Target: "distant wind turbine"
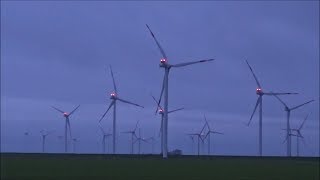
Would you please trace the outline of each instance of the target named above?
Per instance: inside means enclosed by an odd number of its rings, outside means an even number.
[[[45,150],[45,146],[46,138],[48,135],[53,133],[55,131],[51,131],[47,132],[45,130],[41,130],[40,132],[42,137],[42,151],[44,154]]]
[[[267,92],[267,93],[262,91],[262,88],[257,78],[247,60],[246,61],[246,62],[256,82],[257,86],[258,86],[256,90],[256,94],[259,96],[256,102],[256,104],[253,112],[247,125],[249,126],[254,114],[256,110],[258,105],[260,105],[259,108],[259,156],[262,156],[262,99],[263,95],[284,95],[299,94],[297,93],[281,93]]]
[[[103,136],[102,141],[102,151],[104,155],[105,153],[106,145],[106,141],[108,137],[112,135],[111,133],[106,133],[102,126],[101,125],[100,123],[99,126],[99,127],[101,131]]]
[[[189,135],[188,133],[188,135],[190,138],[192,142],[192,153],[195,154],[195,148],[194,147],[195,143],[194,136],[193,135]]]
[[[70,121],[69,117],[81,106],[79,104],[76,108],[69,113],[63,111],[53,106],[51,107],[53,108],[59,112],[62,113],[65,118],[65,136],[64,134],[65,142],[65,152],[69,151],[68,150],[67,144],[68,138],[68,129],[69,131],[70,138],[72,138],[71,129]]]
[[[209,124],[207,120],[205,114],[204,116],[208,129],[208,131],[205,137],[204,136],[204,141],[208,136],[208,155],[212,154],[211,153],[210,147],[211,149],[210,143],[211,139],[210,138],[210,134],[218,134],[223,135],[223,133],[215,131],[211,129]]]
[[[101,122],[105,116],[112,106],[113,106],[113,134],[112,132],[113,138],[113,154],[117,153],[116,152],[116,103],[117,101],[121,101],[121,102],[129,104],[143,108],[144,108],[143,106],[133,103],[123,99],[119,98],[117,91],[117,89],[113,73],[111,66],[110,65],[110,69],[113,82],[114,92],[111,93],[111,95],[110,99],[112,100],[109,106],[105,112],[100,119],[99,122]]]
[[[289,136],[288,134],[285,141],[289,141],[287,140],[290,139],[290,136],[296,136],[297,143],[296,146],[297,150],[295,151],[297,151],[297,155],[298,157],[300,156],[299,151],[299,139],[301,138],[303,143],[305,144],[304,139],[304,138],[301,133],[301,129],[302,129],[309,115],[309,113],[305,118],[302,123],[298,129],[292,128],[294,129],[290,129],[290,131],[297,132],[295,133],[297,134],[292,134],[294,133],[290,132]]]
[[[73,143],[73,153],[76,153],[76,143],[80,141],[76,138],[74,138],[72,139]]]
[[[195,136],[197,137],[197,154],[199,157],[200,153],[200,139],[203,145],[204,141],[204,139],[202,138],[204,138],[206,134],[203,132],[208,125],[206,122],[205,123],[200,132],[198,133],[194,133],[186,134],[192,137]],[[192,139],[193,141],[193,138]]]
[[[154,136],[147,138],[146,141],[151,141],[151,154],[154,154],[154,146],[156,142],[156,138],[155,140]]]
[[[311,100],[304,103],[291,108],[288,107],[287,104],[276,95],[273,95],[284,105],[285,109],[283,110],[285,110],[287,114],[286,125],[287,126],[286,129],[286,137],[288,138],[287,141],[287,156],[291,156],[291,136],[289,136],[290,132],[290,115],[291,111],[299,108],[305,105],[314,101],[315,100]]]
[[[158,104],[162,103],[161,102],[163,91],[164,93],[164,112],[163,129],[163,133],[162,131],[164,141],[163,148],[163,158],[167,158],[168,148],[168,143],[167,145],[168,139],[168,91],[169,72],[172,67],[177,68],[186,66],[198,63],[213,61],[215,59],[207,59],[196,61],[189,62],[176,64],[170,64],[168,63],[168,59],[163,49],[160,45],[155,36],[147,24],[146,25],[150,33],[158,47],[162,55],[162,57],[160,60],[160,67],[164,68],[165,72],[162,87]]]
[[[138,136],[136,136],[136,131],[138,127],[139,121],[139,119],[136,123],[135,128],[133,130],[129,131],[122,132],[124,133],[131,134],[131,143],[130,141],[131,145],[131,154],[133,154],[134,150],[134,138]]]
[[[148,143],[145,138],[142,138],[141,135],[141,130],[139,127],[139,136],[137,137],[136,135],[136,140],[134,141],[134,145],[137,141],[138,143],[138,154],[142,153],[141,152],[141,143],[142,141],[146,143]]]

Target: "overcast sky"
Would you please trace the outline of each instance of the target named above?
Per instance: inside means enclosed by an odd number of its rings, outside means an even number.
[[[109,96],[113,89],[108,65],[112,65],[120,97],[127,100],[143,105],[144,109],[121,103],[117,107],[117,126],[118,132],[129,130],[135,126],[136,121],[140,120],[141,133],[144,137],[157,136],[160,126],[160,117],[154,115],[155,105],[150,95],[159,96],[164,71],[159,66],[161,55],[145,24],[149,24],[167,54],[169,63],[177,63],[214,57],[216,61],[171,70],[169,80],[169,109],[184,107],[183,111],[169,115],[169,150],[178,148],[187,154],[193,153],[192,141],[186,134],[200,131],[204,123],[203,115],[206,114],[211,126],[226,135],[214,136],[211,143],[214,154],[229,155],[258,155],[258,114],[255,115],[250,126],[246,126],[254,107],[257,97],[255,93],[256,84],[244,60],[247,58],[258,78],[264,91],[287,92],[296,92],[300,95],[282,96],[283,100],[291,107],[312,99],[317,101],[291,112],[291,127],[298,127],[308,113],[311,113],[302,131],[307,145],[301,145],[301,154],[307,156],[319,156],[319,1],[297,2],[256,2],[252,1],[238,2],[207,1],[199,2],[120,2],[100,1],[18,2],[1,1],[1,151],[10,152],[41,152],[41,129],[56,131],[47,137],[47,152],[63,152],[63,141],[57,137],[64,134],[64,118],[49,106],[54,106],[69,112],[79,104],[81,108],[70,118],[73,136],[79,138],[76,151],[84,153],[101,153],[101,133],[98,127],[98,121],[110,102]],[[282,142],[285,138],[285,113],[284,108],[275,97],[265,96],[263,103],[263,155],[285,155],[286,147]],[[129,135],[118,133],[118,153],[129,153]],[[102,122],[105,129],[111,132],[112,122],[112,112]],[[151,146],[143,143],[142,151],[148,154],[151,150]],[[294,137],[292,147],[295,156],[296,139]],[[23,136],[26,131],[30,132],[30,136]],[[159,140],[155,150],[159,152]]]

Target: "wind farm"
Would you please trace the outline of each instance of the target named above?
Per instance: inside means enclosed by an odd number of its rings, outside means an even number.
[[[3,1],[1,5],[1,164],[0,179],[142,179],[170,179],[269,180],[307,180],[320,179],[320,145],[319,46],[317,42],[319,29],[319,1],[283,2],[266,1],[260,2],[217,2],[213,1],[171,2],[119,2],[115,1],[73,2],[11,2]]]

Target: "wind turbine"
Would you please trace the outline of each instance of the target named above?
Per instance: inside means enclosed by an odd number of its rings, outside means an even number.
[[[210,134],[218,134],[223,135],[223,133],[215,131],[211,129],[209,124],[207,120],[205,115],[204,114],[204,118],[206,122],[208,129],[208,131],[205,137],[204,136],[204,141],[208,136],[208,155],[212,154],[211,153],[210,148]]]
[[[192,142],[192,152],[195,153],[194,144],[195,143],[194,136],[190,135],[189,136]]]
[[[157,40],[153,33],[147,24],[146,25],[149,31],[156,43],[162,55],[162,57],[160,60],[160,64],[159,66],[165,70],[162,87],[158,104],[160,105],[163,92],[164,90],[164,114],[163,127],[164,127],[162,131],[163,137],[163,158],[167,158],[168,149],[167,145],[168,139],[168,132],[167,134],[168,128],[168,86],[169,76],[169,72],[172,67],[179,68],[177,67],[182,67],[198,63],[213,61],[215,59],[207,59],[196,61],[189,62],[176,64],[170,64],[168,63],[168,59],[164,51]]]
[[[151,147],[152,149],[151,154],[154,154],[154,146],[156,142],[156,138],[155,140],[154,136],[147,138],[146,141],[149,141],[150,139],[151,143]]]
[[[273,95],[284,105],[287,116],[286,124],[287,128],[286,129],[287,133],[286,137],[288,138],[287,143],[287,156],[291,156],[291,136],[289,136],[290,132],[290,115],[291,111],[299,108],[305,105],[314,101],[315,100],[311,100],[304,103],[291,108],[288,107],[287,104],[276,95]],[[298,135],[297,138],[299,138]]]
[[[42,138],[42,153],[46,152],[45,151],[45,143],[46,137],[50,134],[54,132],[55,131],[44,132],[46,131],[42,130],[40,131]]]
[[[141,141],[148,143],[145,138],[142,138],[141,135],[141,130],[139,127],[139,136],[138,138],[135,134],[136,140],[134,141],[134,145],[137,141],[138,143],[138,154],[140,154],[141,150]]]
[[[110,99],[112,100],[108,108],[104,114],[102,116],[99,121],[100,123],[102,120],[113,105],[113,134],[112,132],[113,138],[113,154],[117,153],[116,152],[116,103],[117,101],[121,101],[121,102],[137,106],[143,108],[144,108],[143,106],[136,104],[120,98],[119,97],[117,93],[117,90],[115,81],[113,73],[111,66],[110,65],[110,69],[113,82],[114,92],[111,93]]]
[[[196,133],[186,134],[192,137],[195,136],[197,137],[197,144],[198,148],[197,146],[198,150],[197,154],[199,157],[200,153],[200,139],[203,145],[204,141],[203,137],[206,135],[204,132],[203,132],[207,126],[207,124],[206,122],[199,133]]]
[[[67,152],[68,148],[67,149],[68,133],[68,128],[69,130],[69,134],[71,139],[72,137],[71,132],[71,128],[69,116],[71,116],[80,106],[79,104],[76,108],[69,113],[63,111],[53,106],[50,106],[59,112],[62,113],[65,118],[65,136],[64,134],[65,140],[65,152]]]
[[[164,113],[165,115],[164,110],[157,101],[153,95],[151,95],[153,99],[157,105],[158,109],[158,112],[161,116],[161,125],[159,133],[159,137],[161,134],[161,155],[163,151],[163,135],[162,131],[163,131]],[[183,108],[179,108],[168,112],[168,114],[178,111],[185,109]]]
[[[135,128],[133,130],[129,131],[122,132],[124,133],[131,134],[131,154],[133,154],[134,146],[134,137],[138,137],[136,135],[136,131],[138,127],[139,121],[140,121],[139,119],[136,123]]]
[[[106,133],[100,123],[99,126],[99,127],[103,135],[102,142],[102,151],[104,155],[105,153],[106,143],[106,139],[113,134],[109,133]]]
[[[281,93],[267,92],[263,92],[262,88],[257,78],[247,60],[246,61],[246,62],[256,82],[257,86],[256,93],[258,96],[254,110],[247,125],[249,126],[253,117],[254,114],[256,110],[258,105],[259,105],[259,156],[262,156],[262,99],[263,95],[282,95],[299,94],[297,93]]]
[[[302,139],[304,143],[303,137],[304,138],[301,133],[301,128],[302,130],[303,126],[305,123],[309,115],[309,113],[305,118],[302,123],[298,129],[291,129],[291,131],[293,131],[297,133],[296,135],[295,135],[297,139],[296,138],[297,142],[297,148],[296,146],[297,150],[297,156],[299,156],[299,138],[303,138]]]

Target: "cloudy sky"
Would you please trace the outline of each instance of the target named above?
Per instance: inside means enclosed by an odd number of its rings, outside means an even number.
[[[185,134],[200,131],[204,123],[203,115],[206,114],[211,126],[225,135],[212,137],[212,153],[224,155],[258,155],[258,114],[255,115],[250,126],[246,126],[254,107],[257,96],[255,92],[256,84],[244,60],[248,59],[265,91],[288,92],[296,92],[300,95],[282,96],[283,100],[291,107],[312,99],[317,101],[291,112],[291,127],[298,127],[309,112],[309,117],[302,131],[307,145],[301,145],[301,155],[319,157],[319,1],[299,2],[222,2],[218,1],[188,2],[107,2],[101,1],[61,2],[1,2],[1,152],[41,152],[40,130],[56,130],[53,134],[48,136],[46,148],[48,152],[63,152],[63,141],[57,137],[62,136],[64,131],[64,119],[59,113],[51,108],[52,105],[69,112],[79,104],[80,108],[71,118],[72,134],[79,139],[76,152],[87,153],[101,153],[101,133],[98,127],[98,121],[110,102],[109,96],[113,89],[108,65],[112,65],[120,97],[127,100],[143,105],[144,109],[118,102],[117,130],[120,132],[132,129],[139,119],[142,137],[158,136],[160,117],[154,115],[155,105],[150,95],[159,96],[164,69],[159,68],[160,53],[145,24],[149,24],[166,52],[170,64],[215,57],[216,61],[171,70],[169,81],[169,109],[184,107],[183,111],[169,115],[169,149],[182,149],[185,154],[193,154],[192,140]],[[263,155],[285,155],[285,145],[281,143],[285,138],[285,115],[284,108],[275,97],[265,96],[263,104]],[[129,135],[118,133],[118,153],[129,153]],[[112,122],[111,112],[102,122],[105,129],[111,132]],[[143,144],[142,151],[148,154],[151,150],[151,145]],[[293,154],[295,154],[296,139],[293,139]],[[159,140],[154,151],[159,152]],[[25,136],[23,132],[29,132],[30,136]]]

